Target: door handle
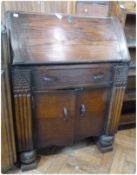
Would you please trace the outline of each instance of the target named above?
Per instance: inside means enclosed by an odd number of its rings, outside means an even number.
[[[85,105],[83,104],[81,104],[80,109],[80,116],[83,117],[86,111]]]
[[[63,110],[64,112],[64,120],[67,120],[68,118],[68,110],[65,106]]]

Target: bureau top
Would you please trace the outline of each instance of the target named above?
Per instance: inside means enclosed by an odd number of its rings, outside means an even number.
[[[122,27],[116,18],[109,17],[105,18],[97,18],[83,17],[71,16],[60,14],[55,14],[49,15],[32,13],[16,12],[7,12],[7,19],[6,23],[11,45],[12,57],[12,65],[29,64],[56,64],[79,63],[106,62],[114,62],[129,61],[130,57],[127,48],[125,38]]]

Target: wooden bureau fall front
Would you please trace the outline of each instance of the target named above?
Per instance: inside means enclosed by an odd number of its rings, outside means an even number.
[[[128,67],[130,59],[126,44],[125,38],[122,27],[117,19],[112,17],[99,18],[81,17],[71,16],[59,14],[50,15],[25,13],[21,12],[7,12],[7,27],[11,53],[11,63],[12,85],[15,127],[16,135],[18,157],[22,165],[22,169],[28,168],[35,165],[36,155],[35,150],[51,145],[64,145],[71,144],[75,141],[91,136],[95,136],[99,138],[97,144],[99,149],[103,152],[112,150],[112,144],[114,140],[114,136],[118,128],[123,98],[127,79]]]

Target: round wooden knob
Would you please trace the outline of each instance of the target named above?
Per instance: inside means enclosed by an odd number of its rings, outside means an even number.
[[[89,11],[86,9],[84,9],[84,12],[87,13]]]

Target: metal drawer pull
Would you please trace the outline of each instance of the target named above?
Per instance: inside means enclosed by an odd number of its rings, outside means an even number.
[[[67,120],[68,118],[68,110],[65,106],[64,108],[64,120]]]
[[[44,79],[44,80],[48,82],[53,82],[57,80],[55,77],[46,76],[42,78]]]
[[[81,104],[80,109],[80,116],[82,116],[83,117],[86,111],[85,105],[83,104]]]
[[[93,79],[96,80],[100,80],[104,78],[104,74],[102,73],[94,75],[93,74]]]

